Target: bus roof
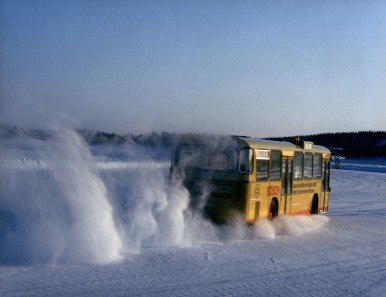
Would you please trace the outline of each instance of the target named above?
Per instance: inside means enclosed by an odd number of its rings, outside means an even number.
[[[230,145],[247,146],[256,149],[263,149],[287,151],[288,153],[296,151],[312,151],[316,153],[322,153],[326,157],[330,156],[331,154],[330,150],[323,146],[315,145],[311,142],[304,142],[297,144],[292,143],[284,141],[276,141],[260,139],[244,136],[206,135],[188,134],[183,136],[180,140],[182,143],[193,144],[202,144],[212,146],[225,146]],[[311,144],[311,149],[305,149],[305,145],[300,145],[303,143]]]
[[[284,141],[276,141],[260,139],[253,138],[247,137],[241,136],[243,137],[236,137],[240,140],[245,143],[249,146],[253,148],[266,149],[274,149],[288,151],[305,151],[307,150],[303,146],[288,142]],[[325,147],[308,142],[308,143],[312,144],[312,150],[309,150],[318,153],[327,154],[327,155],[331,154],[330,150]]]

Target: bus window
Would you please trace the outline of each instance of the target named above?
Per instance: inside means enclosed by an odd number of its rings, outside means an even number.
[[[281,194],[284,195],[291,195],[292,193],[292,169],[293,161],[291,160],[282,159],[282,174],[281,178],[282,184]]]
[[[244,149],[240,150],[239,159],[239,172],[243,174],[250,174],[253,170],[253,150],[248,148],[246,149]]]
[[[321,154],[314,154],[313,167],[313,177],[316,178],[321,178],[322,164],[322,158]]]
[[[288,174],[287,191],[287,195],[291,195],[292,193],[292,182],[293,182],[292,178],[293,162],[292,160],[288,160]]]
[[[280,180],[280,175],[281,157],[281,151],[271,151],[270,162],[270,169],[269,167],[270,175],[270,180],[274,181],[279,180]]]
[[[297,179],[302,179],[303,177],[303,153],[301,152],[295,152],[294,157],[294,167],[293,169],[294,177],[295,181]]]
[[[326,163],[327,162],[323,161],[322,170],[322,190],[324,193],[326,189],[325,185],[326,181]]]
[[[305,179],[309,179],[312,178],[312,168],[313,162],[312,157],[312,153],[305,153],[304,160],[304,177]]]
[[[260,181],[264,181],[268,180],[268,160],[257,160],[257,180]]]
[[[285,195],[286,194],[287,184],[287,174],[286,176],[287,168],[287,161],[288,160],[284,159],[282,161],[282,167],[281,180],[282,184],[281,195]]]
[[[225,171],[233,171],[235,163],[235,151],[230,148],[211,150],[209,150],[202,146],[191,147],[187,146],[182,146],[179,151],[178,160],[180,167],[185,168],[202,170]]]
[[[322,170],[322,191],[325,192],[329,191],[330,173],[330,163],[325,161],[323,161]]]
[[[268,180],[269,157],[269,151],[267,150],[257,150],[256,156],[257,160],[256,162],[257,166],[256,170],[257,170],[256,174],[257,176],[256,177],[258,181],[264,181]]]

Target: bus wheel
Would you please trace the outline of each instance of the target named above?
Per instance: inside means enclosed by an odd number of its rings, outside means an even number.
[[[273,220],[274,218],[278,216],[278,207],[277,203],[275,199],[274,198],[271,202],[269,212],[268,218],[269,220]]]
[[[313,197],[311,209],[311,214],[318,214],[318,203],[319,205],[318,196],[316,195]]]

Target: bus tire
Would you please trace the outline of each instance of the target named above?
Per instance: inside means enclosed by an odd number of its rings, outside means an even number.
[[[317,194],[316,196],[315,194],[312,201],[311,210],[311,214],[318,214],[318,206],[319,202]]]
[[[274,199],[276,198],[272,199],[269,210],[268,218],[269,220],[273,220],[274,218],[278,216],[278,203],[276,199]]]

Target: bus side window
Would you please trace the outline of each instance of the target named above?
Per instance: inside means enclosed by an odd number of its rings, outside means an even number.
[[[295,180],[302,179],[303,177],[303,153],[301,152],[295,152],[294,157],[294,162],[293,175]]]
[[[269,161],[267,160],[257,160],[257,180],[260,181],[267,181],[268,179],[268,165]]]
[[[322,167],[322,158],[321,154],[314,154],[313,167],[313,177],[316,178],[321,178],[322,174],[321,175]]]
[[[270,160],[269,176],[271,181],[275,181],[280,180],[281,161],[281,151],[271,151]]]
[[[330,192],[330,171],[331,173],[330,168],[330,162],[327,162],[327,168],[326,166],[327,171],[326,182],[326,191]]]
[[[323,160],[322,171],[322,191],[325,192],[330,191],[330,185],[329,187],[330,179],[330,162]]]
[[[259,181],[267,181],[268,179],[269,159],[269,151],[267,150],[257,150],[256,155],[256,179]]]
[[[326,188],[325,189],[326,177],[326,163],[327,162],[323,161],[322,168],[322,191],[325,192]]]
[[[312,178],[312,166],[313,164],[312,153],[305,153],[304,160],[304,177],[305,179],[309,179]]]

